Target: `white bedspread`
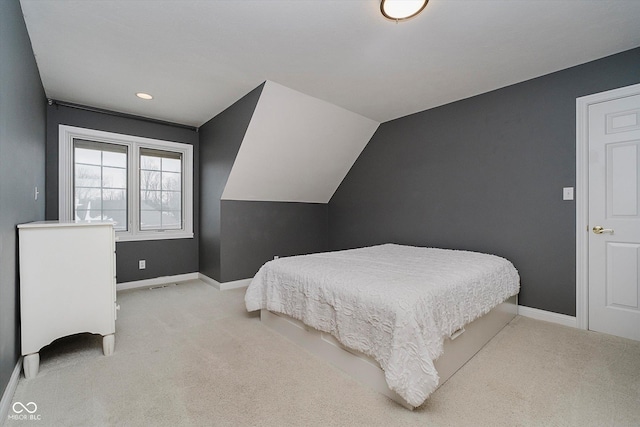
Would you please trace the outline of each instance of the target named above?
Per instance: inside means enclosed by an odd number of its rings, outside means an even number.
[[[260,269],[247,289],[245,300],[247,311],[264,309],[285,314],[319,330],[332,334],[344,345],[373,357],[383,369],[388,386],[413,406],[419,406],[437,387],[439,379],[433,363],[442,353],[444,339],[461,327],[486,313],[509,297],[519,293],[519,275],[511,262],[499,257],[480,253],[385,244],[366,248],[283,258],[268,262]]]

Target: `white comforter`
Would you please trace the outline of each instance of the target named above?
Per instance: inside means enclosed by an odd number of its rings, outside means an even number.
[[[260,269],[247,289],[245,300],[247,311],[266,309],[293,317],[316,329],[332,334],[344,345],[373,357],[383,369],[388,386],[413,406],[419,406],[437,387],[439,378],[432,362],[442,354],[444,339],[458,329],[477,318],[519,291],[519,275],[511,262],[499,257],[480,253],[385,244],[366,248],[283,258],[268,262]]]

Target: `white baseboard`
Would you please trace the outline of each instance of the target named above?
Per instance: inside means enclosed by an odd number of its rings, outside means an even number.
[[[552,312],[529,307],[518,305],[518,314],[522,316],[558,324],[571,327],[577,328],[577,321],[576,317],[566,315]]]
[[[116,290],[119,291],[132,289],[145,288],[187,281],[199,279],[199,273],[195,272],[193,273],[189,273],[177,275],[148,279],[126,282],[116,284]]]
[[[22,367],[22,357],[19,357],[15,367],[7,385],[0,401],[0,422],[7,419],[11,405],[19,380]]]
[[[241,288],[246,287],[251,283],[252,278],[243,279],[234,281],[226,282],[221,283],[201,273],[199,275],[200,280],[222,291],[227,290]]]

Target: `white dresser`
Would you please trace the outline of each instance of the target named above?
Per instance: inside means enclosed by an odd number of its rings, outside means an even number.
[[[115,285],[115,236],[112,222],[81,223],[54,221],[45,221],[18,225],[19,235],[21,326],[22,352],[25,378],[33,378],[38,374],[40,349],[61,337],[85,332],[103,335],[103,351],[105,355],[112,355],[115,343],[116,294]]]

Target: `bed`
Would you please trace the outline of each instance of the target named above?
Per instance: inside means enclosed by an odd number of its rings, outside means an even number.
[[[434,390],[458,369],[516,315],[515,297],[519,291],[519,275],[512,263],[502,257],[474,252],[385,244],[356,249],[283,258],[268,262],[260,268],[246,291],[245,302],[248,311],[261,310],[262,320],[317,354],[326,357],[353,375],[409,408],[420,406]]]

